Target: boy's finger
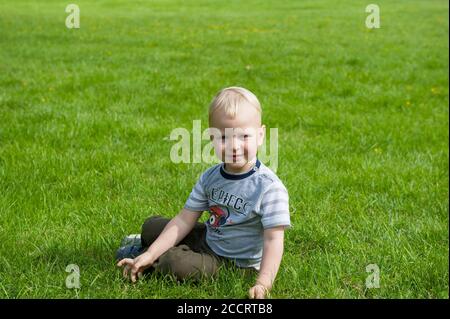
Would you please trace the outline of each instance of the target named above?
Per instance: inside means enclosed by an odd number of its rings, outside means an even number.
[[[126,265],[123,270],[123,277],[126,278],[128,277],[128,269],[129,269],[128,265]]]
[[[252,288],[254,287],[250,288],[249,293],[249,297],[250,299],[254,299],[254,288]]]
[[[138,262],[134,263],[134,265],[133,269],[135,269],[137,273],[137,271],[141,268],[141,262],[137,261]]]
[[[131,278],[132,282],[136,282],[136,276],[138,269],[135,265],[131,270]]]
[[[265,297],[265,289],[262,287],[258,287],[256,295],[256,299],[264,299]]]
[[[133,259],[127,258],[123,258],[125,259],[120,260],[117,264],[118,267],[120,267],[124,265],[125,264],[131,264],[133,263]]]

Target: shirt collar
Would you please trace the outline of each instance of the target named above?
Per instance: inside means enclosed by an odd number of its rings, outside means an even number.
[[[243,179],[250,176],[256,172],[259,168],[261,164],[261,162],[257,159],[255,164],[250,171],[247,172],[242,174],[231,174],[227,173],[224,169],[224,165],[222,162],[222,165],[220,167],[220,172],[223,177],[227,179],[234,180],[238,180]]]

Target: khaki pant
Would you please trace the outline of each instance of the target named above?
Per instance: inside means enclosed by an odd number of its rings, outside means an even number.
[[[166,274],[174,274],[179,280],[183,279],[192,278],[197,280],[203,277],[211,277],[216,275],[221,264],[225,263],[226,259],[215,254],[209,247],[206,242],[206,226],[198,222],[191,232],[176,246],[170,249],[159,257],[159,258],[153,265],[154,270]],[[141,240],[144,247],[148,247],[153,243],[163,230],[165,226],[169,223],[170,219],[159,216],[152,216],[146,220],[142,226]]]

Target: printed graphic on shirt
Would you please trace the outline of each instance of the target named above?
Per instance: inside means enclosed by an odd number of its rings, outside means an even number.
[[[230,207],[237,213],[244,215],[248,214],[247,207],[250,204],[241,197],[231,193],[227,192],[220,188],[212,187],[210,193],[208,196],[210,200]]]
[[[230,214],[227,207],[225,207],[226,212],[219,206],[211,206],[210,209],[210,217],[207,222],[212,228],[216,228],[225,224]]]

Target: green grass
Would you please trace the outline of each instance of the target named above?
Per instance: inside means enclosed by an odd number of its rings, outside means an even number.
[[[178,283],[169,277],[152,276],[134,286],[122,280],[112,258],[123,235],[138,232],[144,219],[153,214],[173,216],[180,210],[200,173],[208,164],[173,164],[168,157],[173,143],[166,138],[175,127],[191,128],[193,119],[200,119],[206,129],[208,104],[218,89],[236,84],[250,89],[261,99],[264,124],[279,128],[279,163],[277,173],[289,190],[293,228],[287,232],[284,258],[271,297],[280,298],[448,298],[449,265],[448,200],[448,29],[448,1],[378,1],[381,11],[381,28],[369,30],[365,26],[367,1],[156,1],[76,1],[81,11],[81,29],[71,31],[65,27],[65,4],[58,1],[1,1],[0,12],[0,298],[242,298],[253,281],[234,270],[224,270],[216,281]],[[66,266],[73,263],[81,267],[81,290],[65,288]],[[366,265],[377,264],[381,271],[379,289],[366,289]]]

